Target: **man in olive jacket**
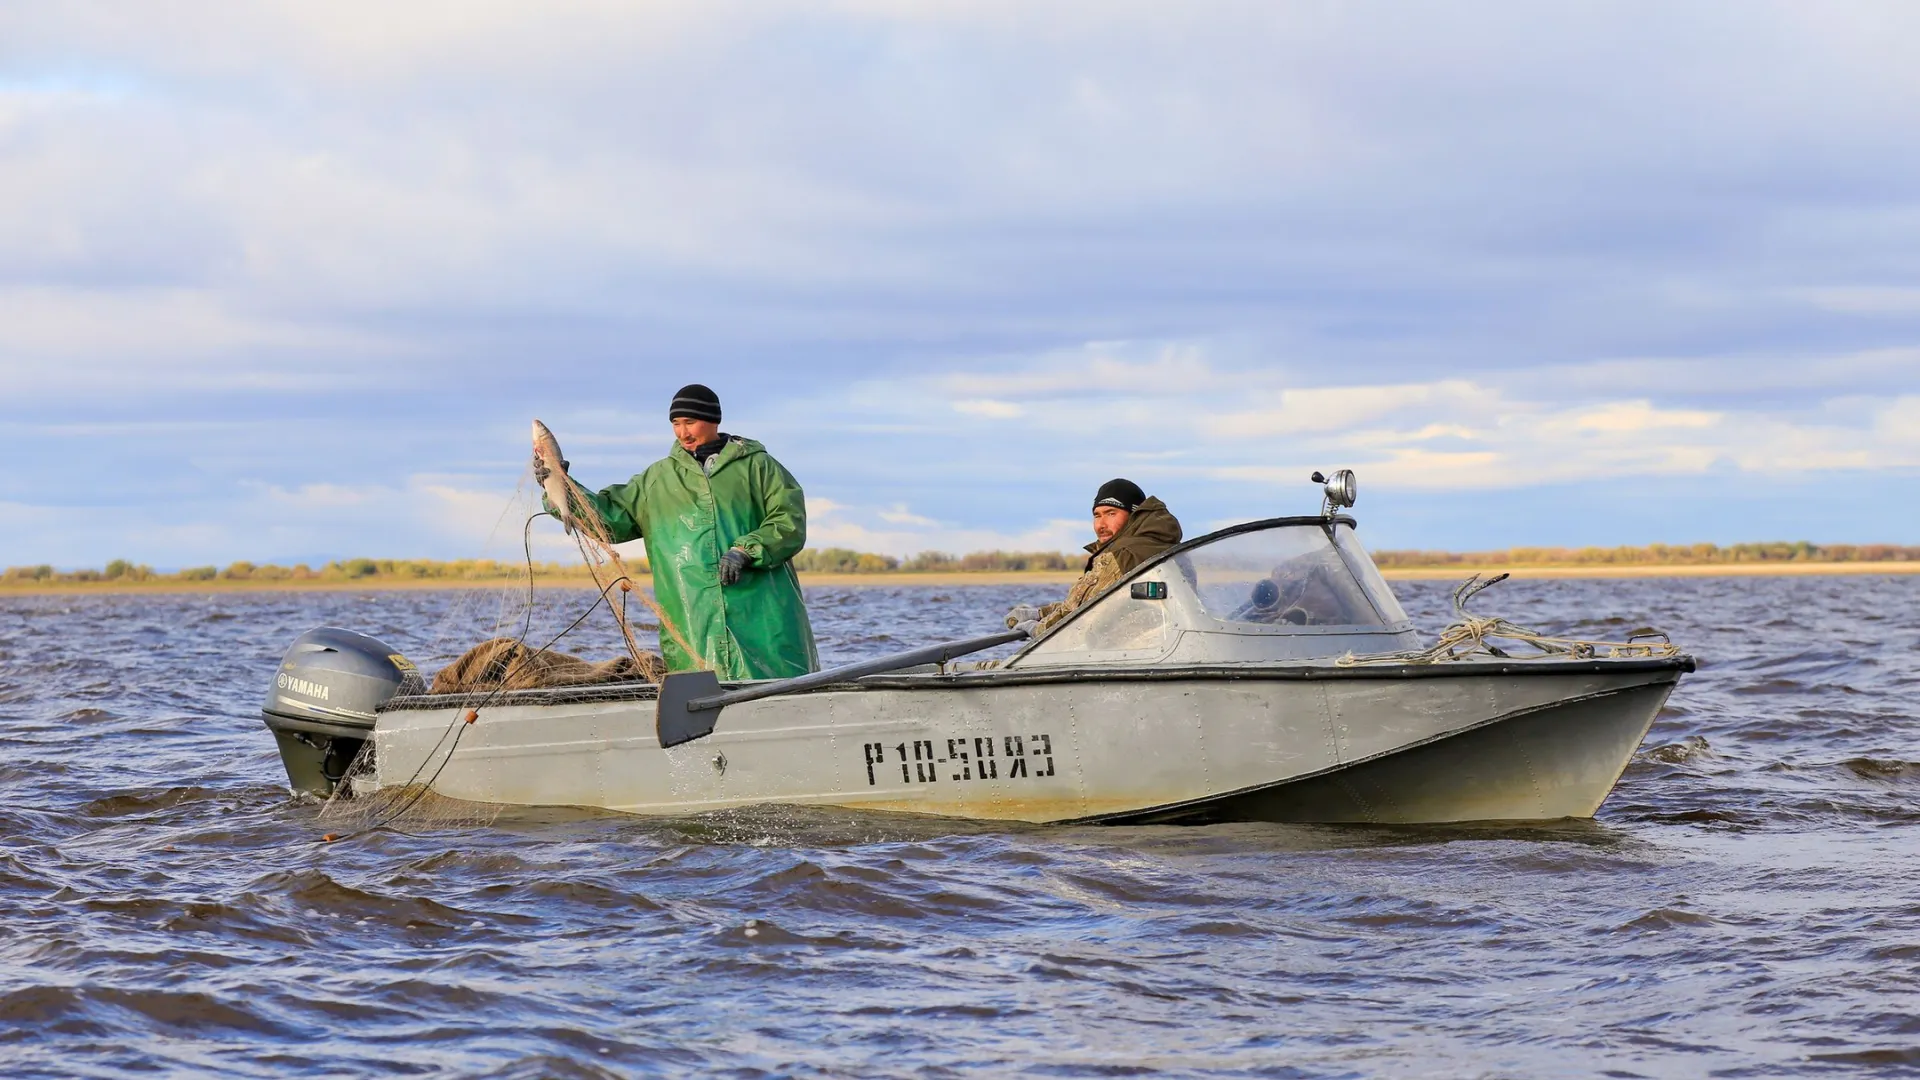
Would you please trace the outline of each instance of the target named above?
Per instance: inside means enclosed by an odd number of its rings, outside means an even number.
[[[1040,635],[1101,594],[1142,563],[1181,542],[1182,527],[1160,499],[1146,496],[1141,488],[1130,480],[1116,478],[1101,486],[1095,497],[1092,513],[1096,541],[1086,546],[1089,556],[1082,576],[1071,586],[1066,600],[1037,608],[1022,604],[1007,613],[1006,624],[1010,629],[1026,625],[1033,637]]]
[[[818,669],[817,650],[791,558],[804,548],[806,533],[804,494],[798,482],[758,442],[718,431],[722,412],[715,392],[695,383],[679,390],[668,410],[677,440],[668,455],[628,481],[593,493],[568,478],[594,504],[615,544],[643,537],[658,603],[700,656],[689,658],[668,633],[661,633],[661,651],[670,671],[689,670],[703,662],[725,680],[790,678]]]

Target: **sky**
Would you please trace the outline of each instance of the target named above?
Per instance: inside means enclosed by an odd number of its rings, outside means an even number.
[[[0,565],[202,564],[513,555],[528,502],[528,420],[545,420],[588,485],[621,482],[667,452],[672,392],[698,380],[721,394],[727,431],[761,440],[807,490],[810,544],[886,552],[1071,549],[1089,540],[1088,505],[1102,480],[1125,475],[1167,501],[1192,534],[1239,520],[1318,510],[1312,470],[1355,469],[1361,537],[1373,548],[1483,550],[1515,546],[1799,540],[1920,544],[1920,64],[1920,5],[1904,2],[1368,2],[652,2],[0,3],[0,433],[15,449],[0,476]],[[543,554],[563,550],[557,526],[535,525]]]

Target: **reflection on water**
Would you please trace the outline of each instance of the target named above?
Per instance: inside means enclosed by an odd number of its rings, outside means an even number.
[[[520,611],[500,594],[374,593],[0,599],[0,926],[0,1055],[17,1075],[622,1075],[1189,1074],[1304,1076],[1785,1075],[1920,1068],[1920,845],[1914,842],[1920,759],[1912,717],[1920,692],[1920,579],[1759,579],[1511,582],[1486,595],[1479,607],[1543,629],[1597,638],[1651,621],[1701,656],[1597,821],[1534,826],[1037,828],[834,811],[757,808],[665,821],[565,809],[510,810],[484,828],[372,835],[348,845],[322,845],[315,804],[291,801],[257,706],[282,647],[302,628],[332,622],[387,638],[430,670]],[[811,592],[824,658],[832,663],[991,630],[1024,589],[945,587]],[[1395,586],[1422,627],[1445,621],[1447,586]],[[613,656],[618,639],[597,619],[574,651]],[[540,615],[555,629],[574,613],[558,601]]]

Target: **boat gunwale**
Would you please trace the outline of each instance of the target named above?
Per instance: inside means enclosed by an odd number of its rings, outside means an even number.
[[[1696,658],[1685,653],[1667,657],[1499,659],[1341,665],[1329,659],[1253,663],[1139,667],[1042,667],[875,675],[794,692],[795,697],[831,692],[887,690],[962,690],[1058,683],[1180,681],[1296,682],[1335,679],[1391,680],[1485,676],[1538,676],[1601,673],[1671,672],[1676,683],[1680,675],[1696,671]],[[508,691],[475,691],[457,694],[395,696],[377,708],[379,714],[481,707],[527,707],[657,701],[658,686],[652,683],[624,682]],[[741,681],[721,684],[729,689],[752,684]]]

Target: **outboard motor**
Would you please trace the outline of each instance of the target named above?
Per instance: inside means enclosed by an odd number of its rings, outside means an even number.
[[[299,636],[285,654],[263,704],[263,722],[274,733],[293,790],[328,798],[334,791],[373,731],[377,707],[396,695],[424,692],[424,686],[415,666],[396,650],[372,637],[336,627],[319,627]]]

